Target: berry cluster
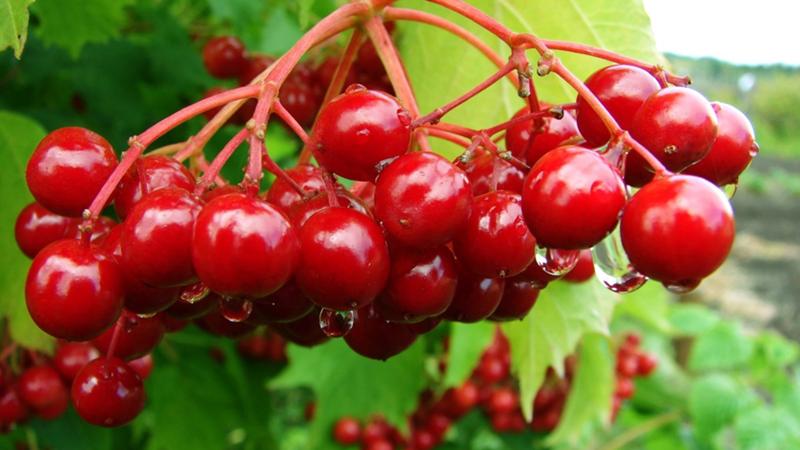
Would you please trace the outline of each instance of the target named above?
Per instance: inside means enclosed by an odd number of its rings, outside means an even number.
[[[140,412],[144,405],[145,397],[142,381],[148,377],[153,367],[152,357],[148,354],[137,356],[126,363],[116,358],[105,359],[100,357],[100,349],[90,343],[60,342],[52,359],[31,350],[8,347],[9,352],[4,352],[5,358],[16,358],[16,364],[10,365],[4,360],[0,365],[2,372],[0,379],[0,432],[8,432],[14,425],[22,423],[33,415],[46,420],[54,420],[61,416],[67,409],[71,400],[78,413],[91,423],[106,426],[114,426],[128,422]],[[111,415],[105,405],[112,402],[116,407]],[[13,371],[12,366],[18,369],[18,374]]]

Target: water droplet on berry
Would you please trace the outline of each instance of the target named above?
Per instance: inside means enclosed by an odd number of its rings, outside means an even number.
[[[722,186],[722,189],[726,195],[729,199],[732,199],[736,193],[738,189],[738,182],[735,182]]]
[[[550,249],[536,246],[536,258],[535,263],[539,265],[543,271],[551,275],[558,276],[564,275],[574,268],[578,261],[581,250]]]
[[[203,299],[211,292],[203,282],[199,282],[194,284],[187,286],[183,288],[180,294],[180,300],[184,301],[188,303],[193,304]]]
[[[355,83],[350,85],[345,89],[345,93],[348,94],[364,91],[368,90],[367,89],[364,85],[357,83]]]
[[[760,148],[758,144],[754,142],[749,151],[749,156],[752,158],[756,157],[759,152]]]
[[[701,280],[683,280],[683,281],[668,283],[663,283],[665,288],[672,293],[680,295],[688,293],[694,290],[700,284]]]
[[[230,297],[220,299],[220,312],[228,321],[237,323],[245,321],[249,318],[253,308],[253,304],[250,300],[238,298],[228,298]]]
[[[646,277],[635,270],[629,260],[622,246],[619,228],[618,226],[614,231],[592,249],[592,254],[595,267],[595,274],[604,286],[613,292],[620,293],[627,293],[632,292],[640,287],[647,281]]]
[[[337,311],[326,308],[320,309],[319,322],[320,328],[324,334],[330,337],[341,337],[348,333],[352,328],[354,324],[355,315],[353,311]]]

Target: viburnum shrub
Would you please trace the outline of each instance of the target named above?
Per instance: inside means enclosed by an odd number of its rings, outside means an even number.
[[[728,104],[712,103],[687,86],[690,79],[604,49],[516,32],[462,0],[431,0],[490,32],[510,47],[506,60],[466,29],[433,14],[394,6],[391,0],[350,2],[320,21],[278,59],[250,54],[239,40],[225,36],[211,39],[203,50],[204,65],[213,77],[238,80],[240,87],[213,91],[133,137],[119,161],[107,141],[92,131],[74,127],[54,130],[34,149],[25,177],[36,202],[22,210],[15,227],[18,245],[33,261],[26,282],[26,302],[32,318],[43,331],[59,339],[92,344],[62,343],[53,364],[72,383],[71,400],[80,416],[94,425],[115,426],[129,422],[142,410],[145,397],[141,369],[130,361],[148,354],[167,331],[175,331],[191,320],[210,333],[237,339],[265,324],[287,341],[309,347],[340,336],[355,353],[383,361],[403,351],[445,319],[458,322],[507,321],[525,318],[548,283],[558,278],[581,283],[595,274],[613,292],[631,292],[650,278],[679,293],[693,289],[725,261],[734,239],[732,208],[719,185],[734,183],[757,151],[752,128],[744,116]],[[395,21],[415,21],[438,27],[479,48],[498,69],[459,97],[422,115],[390,32]],[[488,390],[472,400],[457,392],[431,407],[425,402],[422,431],[412,434],[412,449],[432,448],[453,420],[480,402],[498,432],[524,426],[507,370],[507,349],[475,374]],[[501,123],[480,130],[444,121],[449,113],[496,83],[511,83],[527,106]],[[18,398],[2,399],[13,412],[4,425],[22,420],[26,405],[44,417],[56,415],[66,407],[66,389],[51,366],[22,375]],[[305,144],[294,167],[279,167],[264,144],[268,123],[275,116]],[[619,353],[617,400],[631,396],[630,377],[652,372],[652,363],[628,341]],[[578,93],[575,103],[547,104],[537,94],[536,77],[558,77]],[[154,141],[199,114],[210,119],[192,139],[145,154]],[[594,56],[610,63],[581,82],[554,52],[559,51]],[[342,53],[315,66],[301,60],[306,53],[347,30],[353,30]],[[554,411],[533,421],[537,431],[555,427],[563,400],[547,382],[537,401]],[[220,170],[241,145],[250,150],[243,180],[235,184],[222,178]],[[240,129],[210,163],[202,151],[213,135],[228,122]],[[347,419],[333,430],[337,440],[348,444],[367,439],[357,423]],[[429,136],[463,146],[463,153],[452,162],[436,153]],[[282,339],[276,347],[256,342],[242,345],[247,353],[282,360]],[[41,379],[41,391],[25,391],[25,379]],[[277,178],[266,192],[261,191],[265,170]],[[112,203],[122,223],[100,215]]]

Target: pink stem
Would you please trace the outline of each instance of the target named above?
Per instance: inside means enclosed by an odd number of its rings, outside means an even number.
[[[213,183],[224,165],[237,148],[245,141],[250,132],[248,129],[244,128],[235,135],[231,139],[216,156],[207,170],[204,171],[202,178],[196,187],[195,194],[200,195]]]
[[[431,136],[446,140],[453,143],[463,147],[467,147],[470,142],[466,140],[460,135],[454,134],[450,132],[440,129],[430,127],[426,127],[426,132]]]
[[[120,334],[122,331],[122,326],[120,320],[117,320],[113,326],[112,335],[106,354],[106,358],[109,359],[113,358],[115,353]]]
[[[308,142],[308,135],[301,125],[297,121],[285,108],[279,100],[273,104],[275,113],[277,114],[279,118],[285,122],[289,127],[301,140],[304,144]]]

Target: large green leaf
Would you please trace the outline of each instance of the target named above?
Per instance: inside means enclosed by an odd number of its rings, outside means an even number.
[[[732,423],[742,405],[739,397],[743,387],[732,378],[726,375],[718,374],[712,374],[697,380],[692,386],[689,396],[689,411],[697,436],[702,440],[709,440],[720,429]]]
[[[461,385],[469,377],[476,366],[483,352],[491,342],[496,332],[496,326],[488,321],[474,324],[452,323],[450,334],[447,370],[443,381],[446,387]]]
[[[520,384],[520,399],[523,412],[528,419],[533,416],[533,397],[544,380],[545,373],[548,367],[553,367],[557,373],[562,374],[564,359],[573,352],[583,336],[588,333],[608,334],[608,326],[614,303],[614,296],[597,282],[592,282],[577,284],[553,282],[541,293],[532,311],[524,320],[504,324],[503,329],[511,341],[512,367],[518,376]]]
[[[660,332],[670,334],[673,330],[672,324],[669,321],[670,300],[666,290],[660,285],[656,283],[648,283],[635,292],[621,296],[619,305],[614,309],[614,317],[622,317],[626,316],[634,319]]]
[[[640,0],[572,0],[568,1],[496,0],[475,0],[468,2],[517,32],[532,32],[544,38],[569,40],[601,47],[655,63],[662,61],[655,48],[649,19]],[[402,24],[401,29],[401,52],[423,113],[430,111],[469,90],[496,70],[482,54],[446,32],[423,24]],[[473,127],[484,128],[507,119],[524,104],[508,81],[496,85],[448,115],[445,120]],[[439,6],[420,0],[411,0],[400,5],[432,12],[454,21],[472,31],[503,55],[509,55],[506,45],[484,30]],[[541,99],[552,102],[574,101],[575,93],[553,75],[536,80]],[[563,61],[578,77],[584,78],[597,69],[608,64],[603,61],[578,55],[563,54]],[[436,150],[451,155],[455,154],[455,146],[442,142],[436,144]],[[534,65],[538,59],[532,50],[529,54]]]
[[[730,322],[721,322],[699,336],[693,346],[689,359],[689,368],[695,371],[721,370],[732,369],[743,366],[751,357],[753,349],[753,344],[744,334],[739,324]]]
[[[5,111],[0,111],[0,155],[5,164],[0,165],[0,197],[4,203],[0,211],[0,316],[8,317],[11,334],[14,340],[27,347],[45,350],[50,348],[52,340],[38,329],[32,321],[25,306],[24,285],[28,267],[30,263],[17,247],[14,237],[14,226],[17,214],[32,199],[26,187],[25,171],[28,158],[37,144],[45,135],[44,129],[37,123],[21,115]]]
[[[0,0],[0,52],[8,47],[12,48],[15,56],[20,59],[27,37],[29,16],[28,7],[36,0]]]
[[[331,429],[336,420],[345,415],[365,419],[374,414],[381,414],[390,422],[404,428],[407,418],[417,405],[417,396],[425,385],[424,366],[425,353],[422,339],[402,353],[384,362],[367,359],[353,352],[342,339],[337,339],[310,349],[291,346],[288,352],[291,365],[269,384],[271,388],[283,388],[310,387],[316,395],[316,412],[310,432],[309,448],[320,449],[341,449],[340,445],[334,443],[331,438]]]

